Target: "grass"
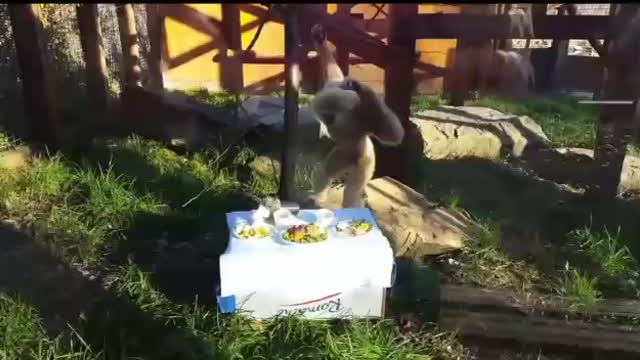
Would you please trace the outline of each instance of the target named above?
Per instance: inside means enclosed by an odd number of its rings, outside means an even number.
[[[505,113],[528,116],[535,120],[543,129],[551,141],[552,145],[558,147],[576,147],[593,149],[595,145],[596,126],[599,114],[598,108],[592,105],[584,105],[578,104],[577,100],[568,96],[554,96],[552,97],[534,97],[518,100],[513,100],[491,97],[483,98],[472,103],[472,105],[490,107]]]
[[[61,336],[51,338],[46,334],[36,309],[17,298],[0,293],[0,359],[5,360],[21,359],[28,360],[52,360],[56,359],[87,360],[100,359],[100,354],[93,353],[83,340],[74,332],[70,338],[65,339]]]
[[[359,320],[350,323],[311,321],[293,318],[256,323],[241,316],[219,314],[212,303],[211,288],[215,282],[214,261],[225,246],[226,227],[222,213],[256,206],[260,198],[277,192],[276,179],[254,173],[249,166],[257,155],[245,147],[206,150],[182,157],[157,142],[131,138],[98,142],[85,157],[72,158],[59,154],[37,158],[26,168],[0,174],[0,216],[34,235],[36,243],[43,245],[67,263],[105,271],[104,289],[82,320],[68,319],[75,330],[52,338],[45,330],[47,322],[32,305],[9,293],[0,297],[0,359],[210,359],[461,359],[465,350],[452,337],[430,328],[411,335],[403,334],[393,319],[377,322]],[[308,186],[309,175],[303,171],[296,179],[301,187]],[[64,291],[64,284],[57,284],[58,291]],[[16,294],[30,291],[14,288]]]
[[[0,300],[0,359],[139,359],[461,359],[466,352],[453,336],[430,327],[413,334],[403,334],[395,321],[318,322],[292,318],[257,323],[240,316],[219,314],[213,306],[211,288],[216,280],[216,258],[225,248],[226,226],[222,213],[256,206],[262,197],[277,193],[277,177],[258,174],[249,166],[258,154],[244,145],[226,149],[209,148],[182,156],[158,143],[134,137],[98,142],[87,155],[75,159],[59,154],[38,158],[22,170],[0,173],[0,216],[31,235],[67,263],[105,271],[104,292],[82,320],[70,319],[74,331],[53,337],[45,331],[46,321],[31,304],[7,292]],[[461,251],[459,269],[452,275],[456,281],[489,287],[529,291],[557,292],[572,299],[574,309],[588,309],[602,297],[621,295],[638,297],[636,250],[631,242],[640,232],[631,225],[640,214],[625,204],[592,204],[547,182],[535,180],[504,163],[479,160],[431,161],[420,157],[414,164],[411,185],[431,200],[472,214],[480,220],[471,246]],[[595,122],[588,111],[564,99],[534,99],[522,104],[487,98],[484,103],[537,119],[555,144],[566,146],[587,146],[593,137],[577,130]],[[504,245],[513,230],[512,224],[526,233],[523,243],[545,238],[531,259],[514,259]],[[227,94],[212,95],[200,90],[191,94],[219,107],[235,104],[236,98]],[[305,166],[296,173],[297,187],[308,190],[313,167]],[[414,110],[440,104],[439,96],[414,98]],[[626,225],[616,234],[601,229],[612,224]],[[573,119],[573,125],[561,124],[560,119]],[[599,221],[585,225],[592,215]],[[568,259],[572,269],[563,267]]]
[[[601,293],[597,287],[598,279],[580,271],[575,269],[570,269],[568,265],[564,276],[560,278],[558,289],[558,293],[569,301],[570,306],[569,311],[573,312],[580,311],[588,313],[594,310],[595,306],[601,297]]]

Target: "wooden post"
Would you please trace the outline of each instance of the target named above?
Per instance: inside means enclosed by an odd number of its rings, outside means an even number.
[[[348,76],[349,70],[349,52],[348,43],[340,41],[336,45],[336,60],[344,76]],[[352,4],[338,4],[336,16],[346,19],[350,18]]]
[[[376,144],[376,155],[377,161],[376,176],[389,176],[401,181],[406,181],[409,158],[409,138],[415,136],[417,130],[413,124],[409,121],[411,100],[413,94],[414,84],[413,72],[415,60],[415,39],[413,29],[408,25],[413,23],[412,17],[418,14],[418,5],[414,2],[404,4],[391,4],[389,14],[391,23],[389,39],[389,45],[396,46],[403,51],[388,59],[384,80],[385,92],[385,102],[399,118],[405,129],[405,137],[401,145],[397,147],[386,147]]]
[[[86,65],[87,89],[89,99],[94,110],[100,113],[104,113],[107,109],[108,103],[107,69],[105,52],[102,43],[102,37],[98,13],[97,4],[78,4],[76,9],[80,34],[80,38]]]
[[[37,143],[42,143],[55,150],[59,144],[59,129],[58,116],[54,98],[51,80],[44,55],[42,36],[43,26],[39,4],[9,4],[9,11],[10,19],[13,31],[20,74],[23,84],[23,90],[26,113],[29,119],[29,139]]]
[[[450,103],[455,106],[463,106],[468,96],[468,79],[457,78],[457,74],[454,74],[452,81]],[[465,4],[461,6],[461,14],[478,15],[497,15],[499,6],[496,4]],[[459,54],[459,50],[467,48],[482,48],[493,49],[499,46],[499,42],[488,39],[457,39],[456,54]],[[454,67],[456,66],[454,62]]]
[[[226,47],[233,50],[236,54],[242,50],[242,35],[240,15],[240,9],[238,4],[230,3],[222,3],[222,17],[223,35],[225,39]],[[240,93],[244,87],[243,72],[243,65],[242,58],[238,56],[228,58],[226,52],[222,56],[221,64],[222,68],[221,73],[221,82],[224,89],[233,93]]]
[[[300,79],[299,74],[300,44],[298,17],[298,4],[287,4],[281,5],[285,13],[285,72],[286,76],[285,83],[285,104],[284,117],[285,135],[284,148],[282,152],[282,160],[279,189],[279,199],[287,201],[295,201],[294,184],[296,156],[296,145],[298,117],[298,108],[299,86]]]
[[[162,33],[161,29],[163,20],[160,16],[158,7],[164,5],[158,4],[146,4],[147,18],[147,28],[149,39],[150,47],[148,63],[149,71],[149,83],[148,85],[151,90],[159,91],[164,88],[162,74],[162,60],[161,56],[162,48]]]
[[[141,73],[139,47],[139,42],[134,13],[133,4],[116,4],[116,9],[119,26],[124,68],[124,82],[125,86],[142,86],[141,79]]]
[[[630,142],[635,128],[634,115],[635,107],[607,106],[602,108],[597,130],[594,158],[595,164],[592,183],[588,191],[589,195],[612,198],[616,197],[627,146]],[[607,76],[603,90],[603,100],[636,100],[640,94],[640,85],[637,80],[639,74],[637,65],[640,60],[638,53],[640,46],[634,40],[640,30],[637,24],[637,20],[640,16],[640,6],[636,4],[621,4],[615,23],[621,29],[610,40],[606,58]]]
[[[552,57],[554,61],[552,65],[550,74],[548,74],[550,83],[548,90],[552,92],[558,90],[558,86],[561,82],[560,80],[563,73],[564,73],[563,69],[567,63],[569,40],[556,40],[554,39],[552,43]],[[577,16],[577,9],[574,4],[565,4],[569,6],[560,6],[557,16]]]

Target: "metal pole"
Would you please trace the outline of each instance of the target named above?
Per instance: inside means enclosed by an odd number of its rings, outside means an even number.
[[[282,152],[282,162],[279,189],[279,199],[286,201],[294,201],[294,182],[296,155],[295,149],[296,145],[298,116],[299,74],[299,61],[300,45],[298,17],[298,5],[294,4],[282,4],[277,7],[284,12],[285,22],[285,71],[286,75],[285,84],[285,99],[284,122],[285,131],[284,148]]]

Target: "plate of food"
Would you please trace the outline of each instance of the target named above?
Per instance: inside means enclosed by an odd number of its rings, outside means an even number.
[[[256,224],[241,224],[235,227],[234,236],[242,240],[258,239],[262,239],[267,238],[272,236],[272,227],[265,223],[260,223]]]
[[[327,228],[311,223],[313,224],[301,224],[292,226],[286,229],[281,233],[281,237],[284,242],[291,244],[314,244],[324,242],[329,239],[329,232]]]
[[[360,236],[367,234],[372,231],[374,227],[373,223],[365,219],[354,219],[342,221],[336,224],[335,229],[337,234],[343,236],[353,237]]]

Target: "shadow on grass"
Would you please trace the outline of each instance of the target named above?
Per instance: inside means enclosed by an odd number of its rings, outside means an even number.
[[[153,314],[143,309],[127,294],[110,287],[105,289],[98,281],[89,279],[86,275],[70,267],[24,233],[4,224],[0,228],[0,293],[36,309],[47,334],[42,335],[26,330],[40,325],[27,323],[33,319],[16,317],[17,321],[5,318],[15,315],[15,309],[3,308],[5,321],[0,321],[4,331],[12,334],[14,342],[3,342],[3,354],[17,358],[27,358],[29,353],[38,347],[37,343],[41,340],[39,351],[53,353],[52,358],[94,358],[114,359],[140,357],[152,359],[195,358],[205,358],[209,350],[191,334],[156,318]],[[36,336],[56,338],[61,335],[72,336],[72,327],[81,337],[81,342],[87,343],[79,349],[64,343],[60,346],[54,342],[49,342]],[[79,356],[77,351],[92,354],[86,357]],[[6,301],[5,296],[3,306],[11,306]],[[31,341],[36,341],[35,348],[31,347]]]
[[[161,212],[141,211],[134,213],[110,260],[121,265],[130,258],[143,270],[150,273],[159,290],[166,294],[171,301],[184,304],[192,303],[194,298],[198,298],[201,304],[215,306],[215,289],[219,281],[219,255],[223,253],[227,245],[228,235],[225,214],[232,211],[251,209],[257,207],[257,199],[242,186],[253,182],[251,171],[247,166],[229,163],[239,156],[233,149],[216,165],[217,169],[203,168],[190,169],[178,168],[163,168],[164,162],[155,164],[141,156],[141,152],[123,147],[110,148],[97,146],[89,157],[88,166],[105,168],[111,164],[114,173],[135,180],[133,188],[141,197],[148,193],[168,206]],[[221,179],[225,173],[215,178],[206,178],[208,172],[214,172],[225,168],[233,170],[234,174],[229,176],[229,183]],[[167,156],[173,157],[176,153],[163,149]],[[180,163],[183,158],[177,157],[170,159]],[[238,179],[238,183],[230,183]]]
[[[435,161],[423,158],[413,160],[414,173],[412,181],[414,188],[432,201],[447,205],[452,202],[481,219],[500,224],[502,228],[502,241],[516,242],[515,247],[524,247],[523,256],[531,258],[540,266],[543,272],[553,271],[564,265],[566,254],[562,254],[567,243],[567,235],[571,230],[588,227],[596,231],[607,229],[614,232],[619,228],[622,244],[627,245],[636,259],[640,259],[640,244],[637,240],[640,235],[640,224],[637,220],[640,215],[640,205],[620,199],[600,200],[589,199],[581,194],[569,191],[552,182],[537,178],[501,163],[482,159],[439,160]],[[543,241],[536,250],[534,244],[538,239]],[[558,255],[550,258],[549,253]]]

